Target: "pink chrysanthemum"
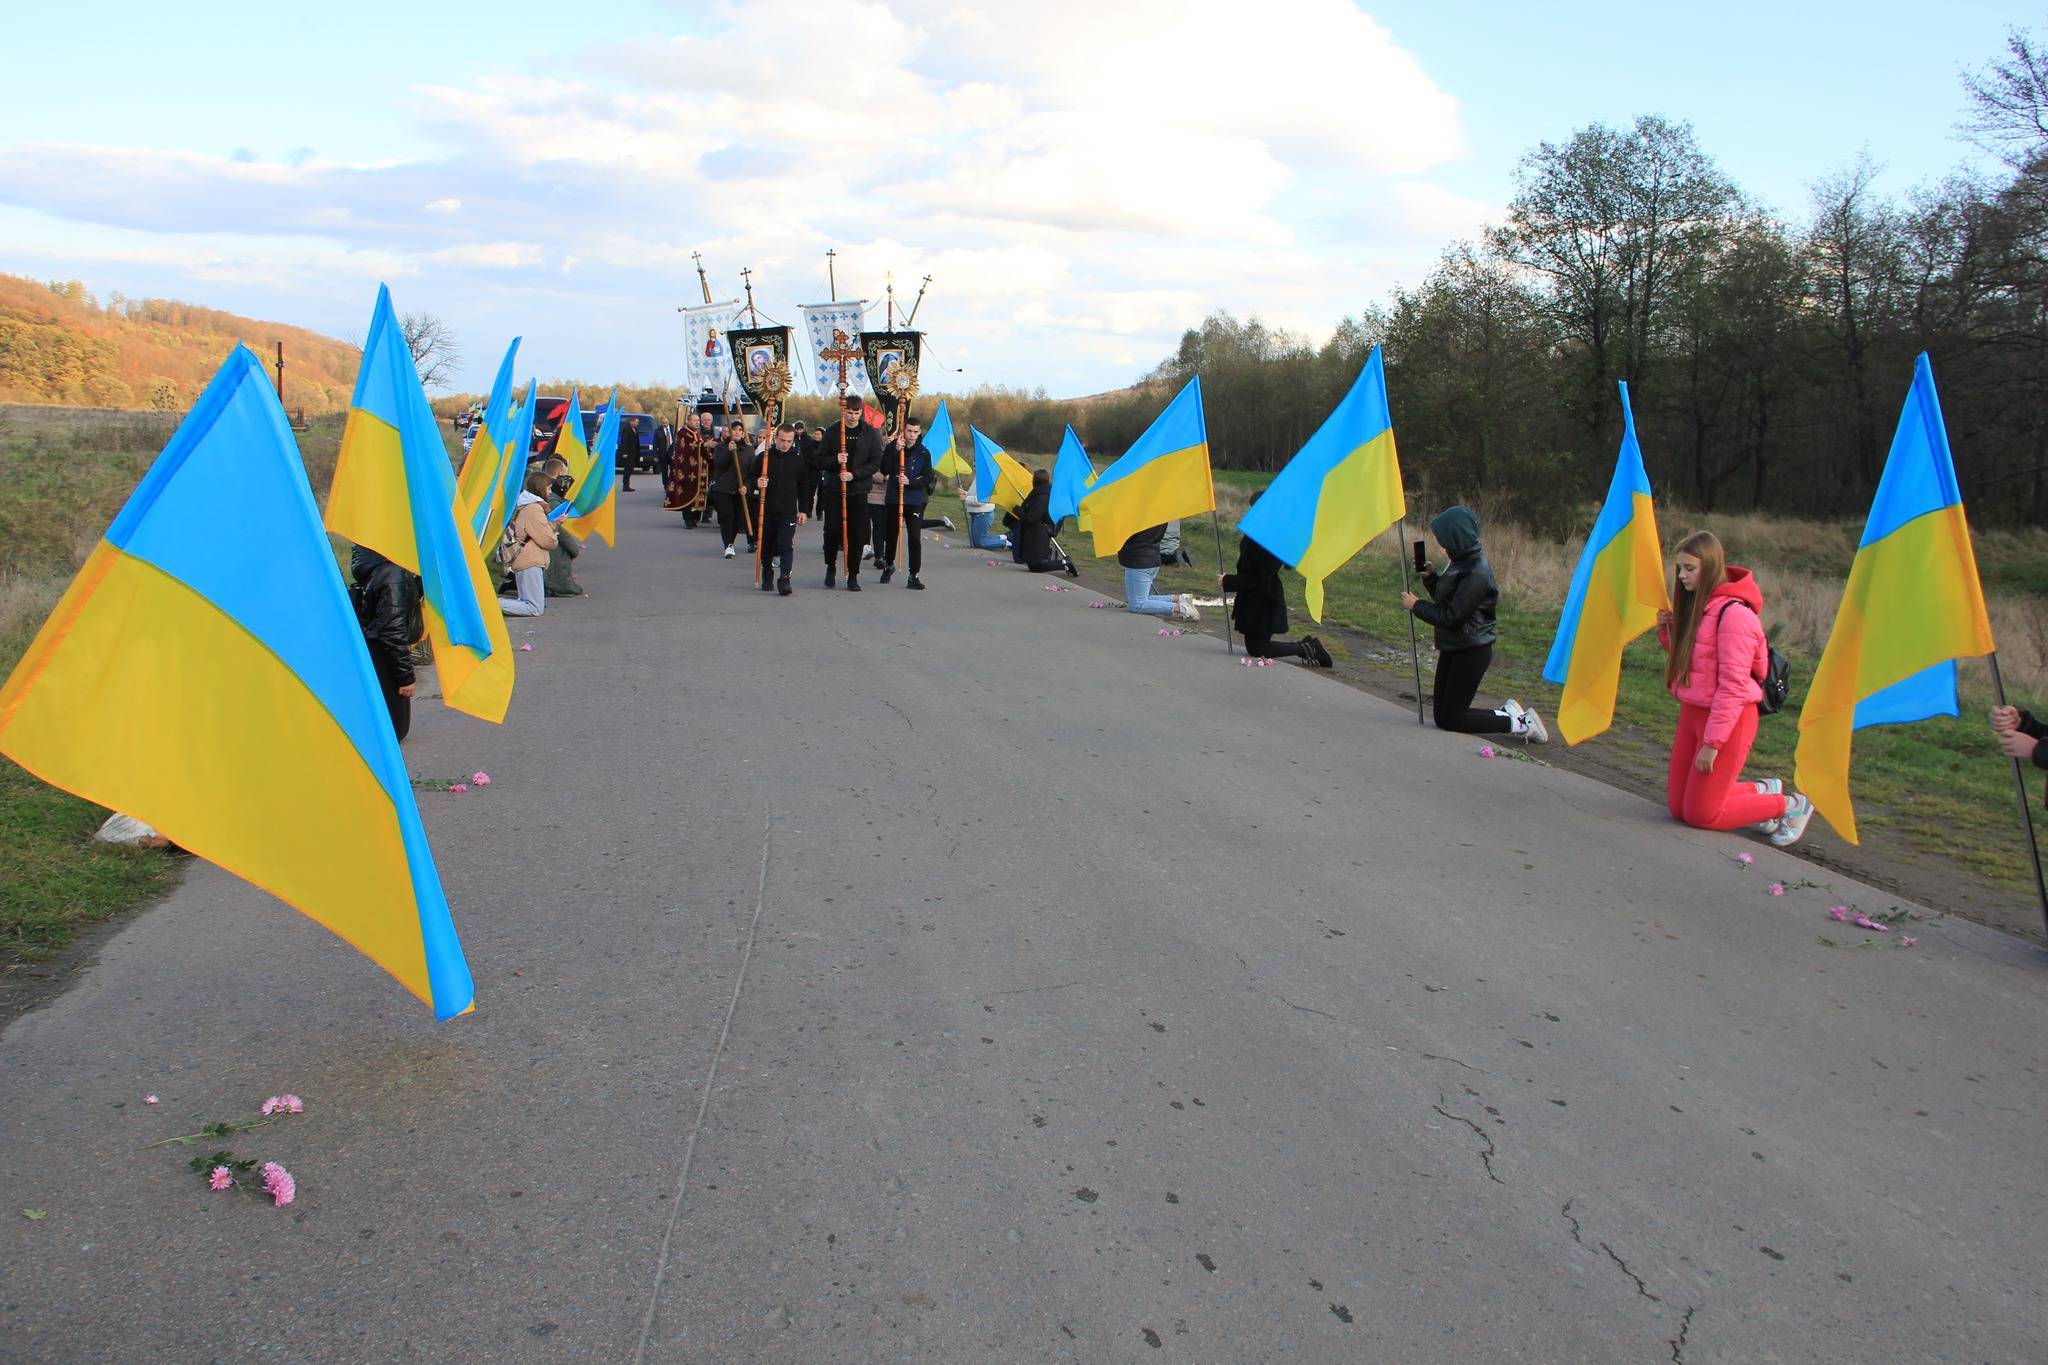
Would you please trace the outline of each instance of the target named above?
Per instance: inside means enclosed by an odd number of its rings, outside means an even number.
[[[1493,759],[1496,755],[1496,751],[1492,745],[1483,745],[1477,750],[1478,756],[1487,759]]]
[[[301,1114],[304,1109],[303,1101],[296,1094],[287,1094],[281,1097],[282,1104],[286,1111],[292,1114]]]
[[[1741,852],[1736,855],[1736,861],[1746,867],[1752,865],[1754,861],[1753,856],[1746,852]]]
[[[1828,908],[1827,915],[1836,922],[1845,922],[1848,912],[1846,907],[1838,905]]]
[[[479,771],[473,774],[471,781],[476,787],[486,787],[491,785],[492,780],[486,772]]]
[[[232,1172],[225,1166],[217,1165],[210,1171],[208,1183],[211,1190],[218,1191],[229,1189],[233,1184]]]
[[[264,1191],[272,1196],[276,1206],[284,1206],[294,1201],[296,1192],[295,1181],[286,1168],[275,1162],[266,1162],[262,1168]]]
[[[1773,882],[1767,889],[1769,895],[1776,897],[1782,897],[1786,892],[1786,888],[1783,882]]]
[[[281,1096],[272,1096],[264,1101],[260,1108],[261,1115],[268,1117],[285,1108],[284,1101]]]
[[[1899,941],[1901,947],[1908,948],[1917,946],[1919,940],[1916,936],[1910,935],[1902,935]]]
[[[158,1095],[152,1093],[147,1095],[143,1099],[143,1104],[153,1106],[159,1104],[160,1100]]]
[[[448,789],[452,794],[463,794],[470,790],[467,784],[458,782],[451,785]]]
[[[517,652],[532,652],[533,646],[529,643],[522,643],[517,648]]]

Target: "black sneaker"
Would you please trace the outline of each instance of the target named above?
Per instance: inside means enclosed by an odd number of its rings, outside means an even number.
[[[879,582],[884,585],[888,584],[891,580],[895,571],[893,564],[883,567],[880,577]]]
[[[925,586],[916,575],[910,575],[906,581],[905,588],[913,590],[924,590]]]
[[[787,575],[777,579],[776,590],[780,596],[791,596],[793,592],[791,580]]]
[[[1313,666],[1326,669],[1334,667],[1333,658],[1317,636],[1310,635],[1304,637],[1302,642],[1308,658]]]
[[[857,592],[861,591],[861,586],[856,575],[849,574],[846,584],[846,590],[850,592]]]
[[[761,576],[759,586],[761,591],[767,592],[773,590],[773,576],[764,572]]]
[[[835,587],[836,583],[836,568],[828,565],[825,571],[823,582],[823,586],[828,589]]]

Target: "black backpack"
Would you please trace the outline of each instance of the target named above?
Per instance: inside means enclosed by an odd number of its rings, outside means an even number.
[[[1763,695],[1757,706],[1760,715],[1770,715],[1778,713],[1789,699],[1791,666],[1789,661],[1774,645],[1770,645],[1767,637],[1767,661],[1765,674],[1758,680]],[[1717,628],[1721,623],[1727,609],[1738,602],[1731,600],[1724,604],[1717,616]]]

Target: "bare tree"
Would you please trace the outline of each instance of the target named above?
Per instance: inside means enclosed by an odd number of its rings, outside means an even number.
[[[399,320],[402,334],[418,370],[423,387],[433,389],[445,387],[462,361],[462,351],[452,331],[437,315],[426,313],[404,313]]]
[[[1988,63],[1980,73],[1961,75],[1962,84],[1972,109],[1959,129],[1974,143],[2000,157],[2015,170],[2025,170],[2040,158],[2048,144],[2048,48],[2041,47],[2033,36],[2019,28],[2007,28],[2005,58]]]

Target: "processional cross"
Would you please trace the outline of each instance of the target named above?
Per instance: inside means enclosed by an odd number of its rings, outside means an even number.
[[[842,528],[842,543],[845,547],[849,581],[855,573],[852,546],[848,536],[849,518],[847,507],[847,490],[850,485],[847,475],[847,432],[844,401],[848,388],[848,363],[861,359],[862,353],[842,329],[834,328],[833,345],[819,352],[821,359],[835,363],[840,404],[840,445],[837,457],[841,476]]]

